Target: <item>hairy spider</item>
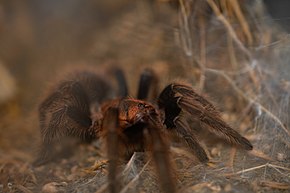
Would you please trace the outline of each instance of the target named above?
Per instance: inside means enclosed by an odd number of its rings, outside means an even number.
[[[250,142],[233,129],[222,119],[218,110],[207,99],[196,93],[189,84],[181,83],[172,83],[165,87],[159,95],[156,93],[157,77],[152,70],[146,69],[141,75],[139,83],[139,88],[136,99],[129,97],[126,81],[123,72],[119,69],[115,68],[109,72],[112,73],[117,81],[119,90],[116,92],[109,80],[105,77],[97,73],[88,70],[76,71],[60,82],[54,87],[46,98],[42,102],[39,107],[40,129],[44,146],[48,147],[51,143],[64,136],[75,136],[86,141],[97,139],[104,141],[104,150],[107,154],[109,161],[109,184],[110,192],[117,192],[117,163],[120,157],[129,156],[134,152],[148,150],[152,155],[163,191],[168,193],[176,191],[172,170],[170,165],[169,152],[169,142],[167,133],[174,133],[181,139],[202,163],[208,162],[208,157],[205,151],[199,143],[197,138],[186,119],[186,114],[193,120],[199,122],[201,126],[225,140],[231,144],[250,150],[253,148]],[[148,102],[149,96],[153,96],[155,103]]]

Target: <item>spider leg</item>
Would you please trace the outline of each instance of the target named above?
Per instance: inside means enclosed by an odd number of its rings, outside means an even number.
[[[81,84],[77,82],[69,81],[61,84],[57,91],[51,94],[44,102],[40,104],[39,111],[40,125],[41,133],[43,138],[43,142],[49,144],[55,139],[64,136],[75,136],[84,140],[89,141],[96,138],[95,131],[90,127],[92,122],[90,115],[90,110],[88,98]]]
[[[111,72],[115,77],[117,81],[118,85],[118,96],[123,97],[129,96],[128,95],[128,88],[126,79],[124,73],[120,68],[116,67],[115,67],[111,69]]]
[[[150,91],[150,87],[154,86],[153,87],[153,93],[152,93],[154,98],[158,97],[157,96],[157,78],[153,71],[152,70],[147,68],[147,69],[144,70],[140,77],[138,89],[137,98],[141,100],[147,99]]]
[[[77,82],[69,81],[65,81],[58,86],[56,91],[51,93],[39,106],[39,113],[40,129],[42,136],[42,144],[39,155],[34,164],[38,165],[50,160],[55,153],[54,148],[55,143],[54,142],[64,136],[75,136],[85,141],[89,141],[96,138],[95,132],[94,128],[90,127],[91,123],[88,100],[84,91],[81,85]]]
[[[93,124],[92,123],[90,108],[90,104],[89,99],[82,85],[77,82],[72,86],[71,91],[72,99],[71,97],[72,102],[73,100],[72,105],[67,106],[67,110],[66,114],[70,119],[72,126],[68,133],[69,135],[76,136],[83,140],[87,141],[91,141],[91,140],[96,138],[96,128],[89,127]]]
[[[172,167],[170,162],[169,149],[169,145],[166,140],[162,137],[162,131],[161,133],[162,123],[158,124],[158,122],[151,119],[148,126],[147,130],[145,130],[145,136],[152,154],[153,159],[155,164],[159,179],[161,183],[161,187],[164,192],[169,193],[175,193],[176,189],[173,176]],[[147,131],[147,135],[146,137],[146,133]]]
[[[48,97],[39,105],[39,110],[38,108],[39,114],[39,119],[41,132],[42,134],[45,133],[44,131],[47,126],[46,127],[47,122],[47,118],[48,118],[47,114],[49,113],[51,106],[54,102],[55,101],[60,99],[61,95],[59,92],[57,92],[52,94]]]
[[[56,142],[60,142],[62,145],[66,145],[66,140],[59,140],[63,137],[68,136],[68,137],[72,136],[82,140],[82,141],[89,142],[96,138],[100,128],[99,124],[102,117],[98,111],[100,103],[105,100],[112,97],[114,93],[111,86],[103,75],[90,70],[82,70],[78,71],[75,71],[65,76],[65,79],[61,81],[54,87],[52,89],[45,99],[40,103],[38,111],[39,114],[40,130],[42,138],[42,145],[40,149],[39,156],[35,162],[35,164],[41,164],[53,158],[53,155],[59,151],[54,149]],[[93,112],[95,108],[97,111]]]
[[[119,188],[119,183],[117,178],[118,174],[117,168],[118,164],[119,154],[119,137],[117,132],[118,126],[119,128],[118,117],[118,109],[116,108],[109,108],[107,112],[105,114],[103,122],[103,129],[104,127],[106,133],[105,135],[107,147],[107,156],[109,161],[108,172],[109,189],[110,193],[114,193],[118,192]]]
[[[194,115],[199,117],[200,122],[202,126],[207,126],[205,127],[209,129],[209,131],[221,137],[226,140],[230,143],[234,145],[237,145],[247,150],[251,150],[254,148],[253,147],[249,141],[238,133],[238,132],[231,128],[227,123],[222,120],[220,116],[210,112],[206,111],[202,106],[194,104],[190,99],[186,98],[181,98],[179,102],[180,106],[188,112]]]
[[[184,96],[190,97],[196,101],[197,101],[204,107],[208,110],[212,112],[218,113],[218,112],[212,103],[211,103],[203,97],[199,95],[193,90],[191,86],[184,84],[172,84],[172,87],[175,92],[179,92],[180,93]]]
[[[200,162],[205,163],[207,163],[209,160],[205,151],[201,145],[200,145],[198,140],[194,133],[191,130],[187,122],[178,117],[174,120],[174,124],[175,123],[177,130],[176,128],[176,133],[178,133],[185,141],[188,146],[194,153],[196,155]]]
[[[208,128],[210,132],[215,134],[226,140],[233,145],[237,145],[247,150],[251,150],[253,147],[251,143],[228,125],[221,117],[220,114],[213,105],[207,100],[201,96],[194,92],[194,90],[189,86],[177,83],[168,85],[162,92],[159,97],[159,101],[158,102],[159,108],[164,110],[165,114],[165,119],[164,124],[169,128],[177,128],[173,120],[179,115],[182,110],[184,110],[191,114],[194,118],[199,120],[202,126]]]

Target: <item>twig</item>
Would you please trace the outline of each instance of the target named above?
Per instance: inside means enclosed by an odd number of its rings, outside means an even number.
[[[266,160],[270,161],[274,161],[271,157],[265,154],[261,151],[259,150],[254,149],[248,153],[250,154],[263,159]]]
[[[290,173],[290,168],[287,168],[285,167],[272,164],[268,164],[268,166],[275,168],[277,168],[289,171]]]
[[[182,45],[183,43],[185,54],[190,57],[191,57],[193,53],[192,52],[192,40],[190,31],[188,21],[187,15],[184,3],[184,0],[179,0],[180,4],[180,9],[181,11],[179,19],[180,27],[181,31],[182,29],[181,33],[184,33],[184,35],[180,34],[181,40],[180,38]]]
[[[236,0],[232,0],[231,3],[232,8],[233,8],[236,15],[239,21],[246,36],[250,45],[253,43],[253,38],[251,33],[249,27],[248,23],[247,23],[245,18],[240,8],[239,2]]]
[[[220,11],[217,6],[213,0],[207,0],[208,4],[210,5],[217,17],[217,19],[221,21],[225,26],[229,33],[232,37],[233,39],[239,47],[246,55],[249,59],[252,58],[251,54],[248,50],[239,39],[236,34],[229,22],[226,19]]]
[[[285,183],[281,183],[272,181],[261,181],[260,184],[262,186],[270,187],[271,188],[284,190],[288,190],[290,189],[290,185]]]
[[[258,169],[263,168],[268,166],[268,162],[267,164],[262,165],[250,168],[246,169],[244,169],[235,173],[235,174],[239,174],[248,172],[253,171]]]
[[[199,88],[200,92],[202,92],[204,88],[205,82],[205,77],[206,53],[206,37],[205,22],[203,17],[200,17],[198,21],[200,30],[199,37],[200,35],[200,73]]]
[[[285,170],[290,171],[290,168],[288,168],[281,166],[271,164],[267,163],[259,166],[257,166],[250,168],[241,170],[232,174],[232,175],[241,174],[252,171],[263,168],[268,167],[277,168]]]
[[[289,175],[290,175],[289,173],[286,174],[279,170],[281,169],[275,167],[271,167],[275,170],[280,174],[287,177],[290,177]]]
[[[290,34],[287,34],[285,35],[280,39],[276,41],[268,43],[269,44],[261,45],[253,48],[258,51],[265,48],[271,47],[275,47],[277,45],[285,43],[285,41],[288,41],[287,43],[289,42],[290,36]]]
[[[16,187],[18,190],[24,193],[33,193],[33,192],[24,186],[19,184],[17,184]]]
[[[250,97],[249,97],[242,91],[238,88],[236,84],[232,81],[230,77],[222,71],[218,70],[212,69],[207,68],[206,71],[216,74],[220,75],[225,78],[239,95],[240,95],[245,99],[251,103],[256,105],[270,117],[277,122],[285,133],[290,137],[290,132],[286,127],[280,120],[277,116],[272,113],[266,108],[261,104],[259,103],[255,100]]]
[[[241,50],[243,51],[250,61],[253,59],[252,55],[249,51],[243,44],[239,39],[234,30],[230,24],[227,20],[223,15],[219,9],[216,4],[213,0],[207,0],[208,4],[209,4],[216,15],[218,20],[220,20],[224,25],[228,32],[240,49]],[[251,80],[253,81],[254,85],[257,85],[258,82],[257,77],[253,72],[253,71],[248,72],[250,73]]]
[[[234,159],[236,155],[237,149],[235,148],[231,148],[230,154],[230,158],[227,165],[233,170],[234,163]]]

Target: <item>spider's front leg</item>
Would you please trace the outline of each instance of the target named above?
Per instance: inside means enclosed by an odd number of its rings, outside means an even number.
[[[81,84],[77,82],[72,81],[68,81],[62,83],[58,88],[58,90],[49,95],[39,106],[39,112],[40,128],[44,143],[49,144],[55,140],[60,138],[66,135],[76,136],[84,140],[90,140],[96,137],[92,132],[94,131],[89,131],[90,125],[91,125],[90,110],[88,98]]]
[[[247,150],[252,150],[253,147],[251,143],[228,125],[221,117],[219,111],[214,107],[215,106],[203,97],[197,94],[191,86],[184,84],[174,83],[167,86],[162,92],[159,97],[158,102],[159,108],[165,112],[165,118],[164,123],[168,129],[175,129],[176,132],[183,137],[190,148],[194,151],[198,158],[202,162],[207,162],[208,160],[207,156],[205,152],[198,142],[192,131],[190,129],[186,121],[180,117],[180,114],[183,110],[189,113],[193,116],[192,118],[199,121],[201,125],[209,129],[209,131],[217,135],[226,140],[230,143],[241,147]]]
[[[59,81],[43,101],[39,104],[39,112],[40,130],[42,137],[42,146],[40,158],[34,164],[42,164],[43,161],[48,161],[47,159],[52,157],[55,152],[53,146],[57,142],[61,142],[63,137],[70,136],[75,137],[87,142],[91,141],[97,137],[95,128],[92,126],[91,105],[102,101],[110,96],[112,91],[111,87],[103,77],[93,72],[84,70],[82,71],[77,71],[71,74],[61,81]]]
[[[174,170],[171,163],[169,148],[169,144],[164,136],[163,137],[164,133],[161,131],[163,126],[161,122],[157,119],[154,119],[154,117],[151,117],[148,123],[148,127],[145,131],[145,135],[147,143],[148,144],[151,151],[152,155],[159,178],[161,185],[162,190],[167,193],[176,193],[175,179],[173,174]]]
[[[39,106],[39,111],[40,129],[42,137],[42,146],[40,150],[40,155],[35,162],[36,165],[42,164],[47,161],[53,158],[55,153],[58,153],[54,149],[56,142],[60,142],[64,136],[75,136],[80,138],[85,141],[90,141],[96,137],[95,132],[90,127],[91,123],[89,107],[88,100],[82,87],[78,82],[66,81],[61,84],[56,92],[52,92]]]
[[[104,117],[102,126],[100,132],[101,139],[104,143],[104,149],[107,153],[107,156],[109,160],[109,174],[108,176],[110,192],[115,192],[119,188],[117,165],[119,158],[123,157],[135,151],[148,150],[152,157],[155,164],[158,176],[160,180],[163,191],[167,193],[174,193],[176,192],[172,169],[170,162],[169,150],[169,146],[162,130],[163,126],[160,119],[159,115],[153,106],[143,101],[132,99],[121,99],[118,104],[118,100],[110,102],[103,110]]]
[[[109,191],[111,193],[115,193],[119,192],[120,185],[118,179],[118,172],[117,170],[118,162],[120,155],[120,139],[118,134],[119,124],[118,116],[119,114],[118,108],[112,107],[110,107],[105,113],[102,126],[101,135],[104,139],[105,140],[107,157],[109,161],[108,171]]]

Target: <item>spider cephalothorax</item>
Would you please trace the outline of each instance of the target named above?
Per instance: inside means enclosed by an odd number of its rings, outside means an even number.
[[[121,70],[117,69],[109,72],[115,75],[119,88],[117,92],[108,80],[100,74],[85,70],[76,72],[64,80],[59,82],[53,90],[39,106],[40,126],[44,147],[48,147],[52,143],[58,138],[65,136],[75,136],[84,140],[89,141],[93,139],[100,139],[105,145],[104,149],[110,162],[109,167],[109,172],[110,192],[117,192],[116,167],[119,157],[130,156],[133,152],[148,150],[151,154],[155,163],[161,186],[164,192],[176,192],[175,185],[169,159],[169,135],[166,133],[172,133],[184,141],[187,146],[202,163],[206,163],[208,159],[206,152],[200,144],[193,130],[187,120],[188,117],[192,120],[200,123],[200,125],[233,145],[239,146],[247,150],[251,150],[253,148],[250,142],[233,129],[222,119],[218,110],[207,99],[196,93],[190,85],[183,83],[172,83],[165,87],[157,97],[156,93],[157,78],[152,70],[147,69],[141,76],[137,95],[137,99],[128,96],[128,91],[126,81]],[[151,88],[153,97],[153,103],[148,102]]]

